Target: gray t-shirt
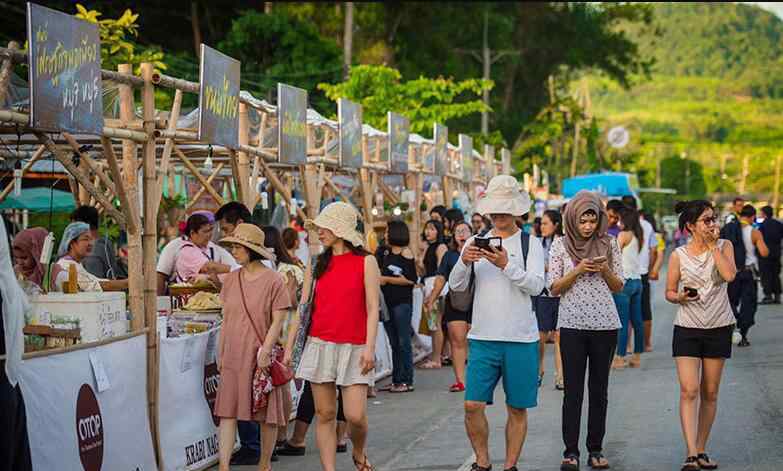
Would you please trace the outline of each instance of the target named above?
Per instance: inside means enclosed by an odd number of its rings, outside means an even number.
[[[97,239],[94,244],[92,252],[83,260],[82,264],[89,273],[101,279],[128,279],[127,269],[120,261],[117,255],[114,245],[110,239],[104,236]]]

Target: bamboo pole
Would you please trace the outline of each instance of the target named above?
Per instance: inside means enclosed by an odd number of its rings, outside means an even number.
[[[206,190],[203,186],[197,192],[192,199],[186,206],[186,212],[190,210],[195,204],[203,195]],[[219,174],[225,166],[225,163],[220,162],[213,172],[206,180],[210,188],[213,181]]]
[[[136,331],[145,328],[143,289],[143,256],[141,234],[141,228],[137,174],[137,144],[133,141],[125,139],[122,143],[122,165],[124,176],[123,178],[130,212],[134,221],[133,225],[128,225],[128,263],[129,285],[128,302],[131,313],[131,329]],[[133,89],[128,85],[121,82],[119,86],[120,112],[120,120],[126,124],[136,121]],[[118,65],[118,73],[123,74],[130,74],[132,70],[129,64]],[[107,147],[104,143],[104,153]]]
[[[5,58],[0,67],[0,106],[4,103],[7,96],[10,79],[13,71],[13,62],[12,58]],[[14,41],[10,41],[8,44],[8,49],[13,50],[18,50],[19,44]]]
[[[420,247],[420,239],[418,235],[422,232],[421,209],[424,175],[420,172],[410,173],[407,176],[407,186],[415,191],[414,206],[415,204],[411,230],[412,234],[411,239],[414,253],[418,256]]]
[[[102,135],[108,137],[118,139],[128,139],[139,142],[146,142],[147,138],[147,135],[141,132],[127,129],[120,129],[104,126]],[[33,132],[36,130],[29,127],[30,119],[29,114],[6,110],[0,110],[0,122],[11,122],[25,126],[21,130],[28,132]]]
[[[176,145],[173,147],[174,151],[185,166],[201,184],[204,188],[220,206],[224,205],[225,203],[223,199],[208,182],[195,166]]]
[[[385,198],[387,198],[392,205],[395,206],[399,204],[399,198],[385,183],[382,178],[378,178],[377,183],[379,187],[383,193]]]
[[[154,202],[157,209],[159,207],[163,192],[163,181],[168,172],[170,162],[170,158],[174,144],[174,139],[169,138],[165,140],[164,148],[162,152],[160,168],[159,174],[157,178],[157,189]],[[182,98],[182,90],[176,90],[168,123],[167,130],[176,130],[177,126],[177,122],[180,114]]]
[[[228,179],[230,187],[230,182],[233,178],[237,194],[237,200],[244,204],[244,202],[241,197],[240,191],[238,178],[239,172],[237,152],[229,148],[229,163],[231,167],[231,173],[232,178]]]
[[[157,247],[157,217],[158,207],[154,205],[158,193],[156,167],[156,141],[152,139],[155,129],[155,107],[154,86],[152,82],[153,67],[151,63],[141,63],[142,77],[145,81],[142,93],[143,116],[145,131],[151,137],[144,145],[143,162],[144,228],[142,238],[144,265],[144,309],[146,326],[152,327],[157,325],[157,279],[156,269]],[[159,358],[157,329],[150,328],[147,334],[148,394],[151,431],[159,466],[163,465],[161,458],[158,440],[159,435],[157,407],[158,399],[158,372]]]
[[[114,188],[114,184],[103,171],[99,164],[85,152],[81,152],[79,145],[75,138],[70,134],[64,131],[62,135],[65,140],[72,149],[79,154],[81,160],[90,171],[95,174],[102,184],[108,189]],[[102,139],[106,139],[104,136]]]
[[[274,189],[283,196],[286,202],[286,206],[290,209],[292,197],[292,194],[289,188],[285,186],[275,173],[271,169],[267,163],[262,158],[259,163],[261,164],[264,174],[267,178]],[[303,210],[297,206],[295,209],[297,215],[303,219],[307,219],[307,216]]]
[[[320,208],[321,200],[321,189],[318,185],[318,170],[316,165],[312,164],[308,164],[300,167],[300,173],[303,177],[303,185],[306,201],[306,211],[308,218],[313,219],[317,216]],[[317,232],[316,230],[308,230],[309,253],[313,254],[318,253],[319,247]]]
[[[103,137],[101,138],[104,154],[115,183],[116,194],[120,201],[120,207],[127,220],[126,229],[129,234],[138,232],[138,218],[134,210],[136,205],[132,205],[127,192],[127,186],[123,180],[119,165],[110,140],[107,138]]]
[[[237,181],[237,200],[243,203],[252,211],[251,205],[255,195],[250,190],[249,185],[250,171],[248,154],[241,150],[235,154],[238,159],[237,166],[238,173],[234,176]],[[247,104],[239,103],[239,135],[238,137],[240,146],[247,146],[249,142],[249,122]],[[263,143],[259,143],[258,148],[263,147]]]
[[[352,202],[349,196],[347,195],[338,187],[336,185],[330,177],[325,175],[324,179],[329,189],[330,189],[346,203],[352,206],[357,211],[360,220],[364,221],[365,219],[363,212],[358,209]]]
[[[57,148],[53,140],[46,134],[39,131],[33,131],[38,139],[46,148],[50,153],[54,154],[55,158],[65,167],[67,171],[77,179],[78,183],[86,189],[87,193],[95,197],[97,201],[105,207],[110,216],[116,220],[119,225],[124,226],[126,222],[125,218],[117,209],[113,207],[98,189],[93,185],[88,176],[83,173],[78,167],[74,165],[69,156]]]
[[[366,234],[373,229],[373,223],[374,221],[372,212],[373,200],[373,192],[370,173],[368,169],[363,168],[359,170],[360,183],[361,187],[362,204],[365,215],[364,215]]]
[[[453,192],[453,188],[450,177],[444,176],[442,179],[443,201],[443,205],[447,208],[450,208],[451,206]]]
[[[21,170],[22,172],[22,176],[32,167],[34,163],[41,159],[43,155],[45,150],[45,146],[41,145],[35,152],[28,162],[25,164]],[[0,202],[2,202],[14,188],[14,181],[12,180],[0,193]]]

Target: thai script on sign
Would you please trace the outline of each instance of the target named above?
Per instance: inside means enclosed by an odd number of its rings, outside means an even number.
[[[224,74],[222,82],[222,87],[215,87],[206,83],[205,90],[206,106],[209,111],[220,118],[231,119],[235,119],[238,115],[238,97],[229,91],[230,82]]]
[[[292,111],[288,111],[284,113],[282,127],[283,125],[283,133],[291,136],[300,137],[306,137],[306,123],[301,121],[297,119],[296,113]]]
[[[46,43],[48,39],[48,32],[45,26],[36,30],[36,38],[38,42],[38,46],[36,50],[35,65],[38,77],[50,79],[53,87],[57,87],[62,75],[67,72],[75,72],[83,66],[100,60],[98,43],[91,43],[87,35],[83,35],[78,46],[70,48],[63,46],[62,42],[58,41],[55,47],[51,48]]]

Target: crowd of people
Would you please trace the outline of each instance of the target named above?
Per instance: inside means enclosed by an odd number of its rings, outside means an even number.
[[[504,470],[515,470],[527,432],[527,410],[534,407],[545,377],[546,345],[553,345],[553,387],[562,392],[563,471],[580,469],[579,437],[586,376],[588,386],[587,463],[595,470],[611,466],[603,452],[611,369],[640,368],[643,354],[653,350],[651,281],[660,279],[666,248],[652,213],[639,211],[634,196],[605,202],[596,193],[581,191],[559,210],[549,209],[529,223],[531,201],[512,176],[493,177],[468,220],[459,208],[432,207],[421,234],[413,234],[403,220],[389,220],[381,245],[369,254],[353,206],[331,202],[316,218],[298,227],[257,226],[246,206],[232,201],[215,212],[192,212],[176,237],[162,245],[157,266],[158,294],[166,295],[169,284],[207,280],[219,287],[224,319],[219,348],[220,383],[214,413],[219,419],[220,469],[251,464],[267,471],[278,457],[304,456],[307,430],[316,417],[316,441],[323,469],[334,471],[337,453],[351,452],[358,471],[374,470],[367,454],[367,398],[374,393],[375,341],[379,324],[385,329],[392,351],[392,382],[383,390],[393,394],[414,392],[414,289],[423,289],[423,306],[418,331],[432,338],[432,354],[418,369],[453,368],[454,380],[447,390],[464,394],[465,425],[475,456],[474,471],[491,470],[485,407],[493,402],[495,386],[502,380],[508,413]],[[673,353],[681,389],[680,416],[687,455],[682,469],[715,469],[717,465],[706,452],[724,361],[731,356],[732,339],[738,329],[738,346],[747,347],[757,307],[757,279],[762,281],[765,303],[780,303],[780,261],[783,224],[774,219],[771,206],[762,208],[763,222],[757,222],[755,209],[738,198],[722,229],[716,209],[706,200],[678,203],[680,241],[670,255],[665,280],[665,299],[677,305],[673,337]],[[98,233],[99,217],[95,208],[79,207],[64,232],[50,276],[40,257],[49,231],[41,228],[24,229],[12,241],[15,276],[29,295],[43,288],[64,291],[75,280],[79,291],[127,290],[127,255],[122,238],[118,246]],[[301,248],[305,228],[318,235],[319,255],[304,256]],[[281,375],[306,381],[295,412],[288,383],[277,380]],[[288,418],[295,414],[293,433],[288,435]],[[233,453],[237,431],[242,447]]]

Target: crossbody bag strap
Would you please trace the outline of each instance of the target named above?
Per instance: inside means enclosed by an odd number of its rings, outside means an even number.
[[[244,310],[251,324],[258,339],[263,347],[264,340],[260,334],[260,332],[253,320],[246,303],[246,300],[243,286],[242,277],[243,269],[238,274],[239,284]]]

